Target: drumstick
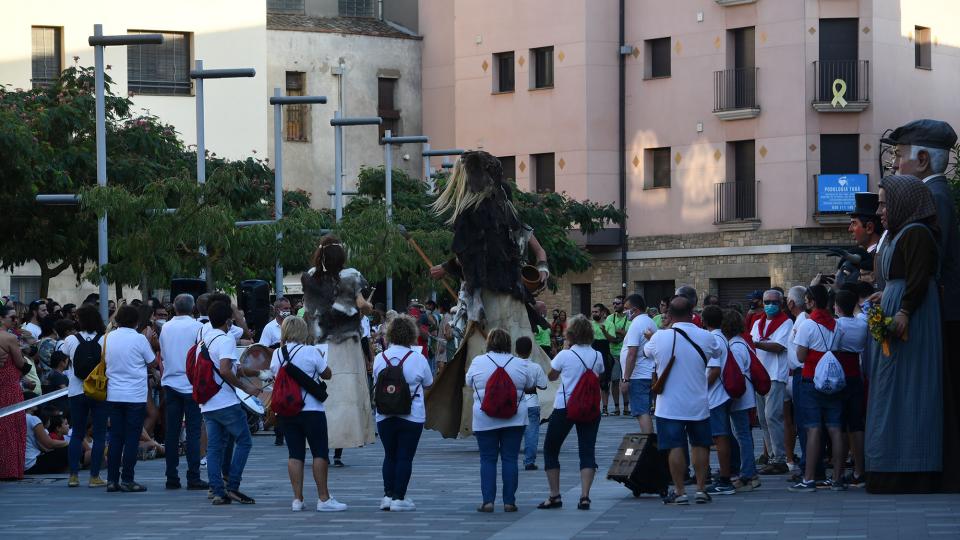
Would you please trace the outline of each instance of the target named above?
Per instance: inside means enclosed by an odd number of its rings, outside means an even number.
[[[398,225],[399,231],[419,255],[428,267],[428,268],[432,268],[434,265],[427,255],[423,251],[413,238],[410,236],[408,231],[402,225]],[[441,282],[444,287],[451,296],[455,303],[459,301],[458,297],[444,279],[441,279]]]

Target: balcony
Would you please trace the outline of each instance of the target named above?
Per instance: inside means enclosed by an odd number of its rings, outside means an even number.
[[[758,182],[752,181],[738,181],[734,180],[715,184],[715,225],[719,228],[725,230],[755,230],[761,225],[757,209],[757,200]]]
[[[757,76],[758,68],[737,68],[718,71],[714,73],[714,88],[715,100],[713,113],[721,120],[737,120],[757,117],[761,113],[757,98]]]
[[[870,81],[869,60],[853,60],[851,61],[813,61],[815,86],[812,106],[816,111],[826,113],[855,113],[864,111],[870,104]]]
[[[718,5],[723,6],[735,6],[739,5],[752,4],[757,2],[757,0],[715,0]]]

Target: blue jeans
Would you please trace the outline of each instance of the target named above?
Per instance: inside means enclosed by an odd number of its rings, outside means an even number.
[[[749,415],[749,409],[730,412],[730,420],[732,424],[736,444],[730,446],[738,449],[739,463],[735,462],[734,452],[731,453],[731,469],[739,473],[740,479],[754,478],[757,474],[754,456],[754,445]]]
[[[95,401],[83,394],[69,397],[70,420],[73,426],[74,434],[70,441],[68,449],[68,456],[70,475],[76,475],[79,471],[83,453],[82,446],[83,440],[86,436],[88,419],[91,418],[93,443],[90,467],[91,478],[99,475],[106,445],[106,428],[110,405],[106,402]]]
[[[497,489],[496,472],[498,456],[501,460],[503,488],[502,497],[504,504],[515,504],[519,473],[518,468],[519,450],[524,431],[524,426],[515,426],[474,432],[478,444],[480,456],[481,490],[484,504],[495,502]]]
[[[793,387],[794,420],[797,427],[801,453],[798,466],[801,473],[805,476],[807,436],[805,408],[801,405],[806,398],[803,393],[805,391],[802,387],[802,377],[801,370],[797,369],[792,381]],[[823,478],[825,475],[825,468],[821,460],[816,465],[815,478]]]
[[[252,439],[244,412],[241,405],[237,404],[225,408],[203,413],[208,436],[208,445],[207,452],[208,464],[207,468],[209,485],[214,495],[224,497],[226,490],[235,491],[239,489],[243,470],[252,447]],[[222,474],[225,448],[229,440],[233,440],[235,444],[229,470],[229,483],[225,489]]]
[[[528,423],[524,432],[524,465],[534,464],[536,460],[537,449],[538,445],[540,420],[540,406],[527,408],[528,418]]]
[[[199,407],[193,399],[191,394],[179,392],[165,385],[166,409],[165,437],[166,459],[166,476],[168,481],[179,482],[178,466],[179,462],[179,437],[181,424],[186,418],[186,441],[187,479],[188,483],[200,482],[200,437],[201,415]]]
[[[576,427],[580,469],[597,468],[595,457],[596,439],[600,421],[599,416],[594,422],[584,423],[575,423],[568,420],[565,407],[553,411],[550,417],[544,443],[544,470],[560,469],[559,456],[562,445],[572,428]]]
[[[378,432],[384,449],[384,458],[382,466],[382,476],[384,487],[384,495],[393,499],[404,500],[412,472],[412,464],[423,429],[423,424],[403,419],[392,415],[377,423]]]
[[[107,402],[110,409],[109,417],[110,423],[110,442],[108,452],[108,482],[113,483],[123,482],[129,483],[134,481],[134,470],[138,457],[139,441],[143,426],[146,410],[145,402],[134,403],[124,402]]]
[[[637,417],[644,415],[649,415],[651,411],[651,393],[652,379],[631,379],[629,382],[629,392],[632,416]]]

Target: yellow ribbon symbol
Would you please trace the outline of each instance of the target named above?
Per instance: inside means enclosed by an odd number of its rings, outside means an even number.
[[[846,92],[847,86],[844,80],[840,79],[835,79],[832,84],[833,98],[831,102],[832,107],[836,108],[838,106],[844,109],[847,105],[847,101],[843,97]]]

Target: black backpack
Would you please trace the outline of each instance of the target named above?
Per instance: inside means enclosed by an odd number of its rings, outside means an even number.
[[[411,413],[413,397],[403,372],[403,364],[413,351],[409,351],[396,365],[392,365],[384,352],[383,357],[387,367],[378,375],[374,393],[374,401],[377,412],[383,415],[407,415]]]
[[[91,339],[86,341],[80,334],[75,334],[79,342],[74,352],[73,361],[73,366],[74,376],[80,380],[85,380],[87,377],[101,361],[101,346],[98,342],[102,335],[98,333]]]

